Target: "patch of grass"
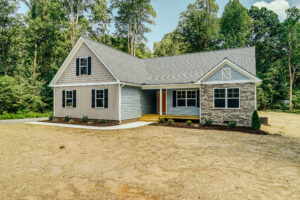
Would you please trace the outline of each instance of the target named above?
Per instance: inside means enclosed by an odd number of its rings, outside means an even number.
[[[13,119],[17,119],[34,118],[38,118],[47,117],[51,118],[49,117],[53,114],[50,112],[43,113],[31,112],[32,111],[28,112],[22,112],[12,113],[8,113],[4,111],[0,116],[0,120]]]
[[[271,112],[286,113],[290,113],[289,110],[274,109],[268,109],[264,110],[261,110],[267,112]],[[300,116],[300,109],[293,109],[292,115],[293,114],[299,114]]]

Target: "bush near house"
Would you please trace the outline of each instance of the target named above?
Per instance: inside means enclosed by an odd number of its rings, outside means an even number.
[[[101,119],[97,122],[100,124],[102,124],[107,123],[107,120],[103,119]]]
[[[158,122],[161,123],[165,123],[166,122],[164,118],[159,117]]]
[[[64,121],[67,122],[69,122],[71,118],[72,117],[68,115],[64,117]]]
[[[258,113],[256,110],[253,112],[252,119],[252,127],[251,125],[252,129],[257,130],[259,130],[261,125]]]
[[[88,121],[88,116],[83,116],[81,120],[83,122],[87,123]]]
[[[192,126],[192,122],[193,121],[190,120],[186,121],[187,126]]]
[[[20,119],[31,118],[35,118],[48,117],[53,114],[51,113],[43,113],[33,112],[19,111],[16,113],[9,113],[5,111],[0,115],[0,120],[13,119]]]
[[[237,122],[235,121],[230,121],[227,126],[230,128],[235,128],[237,124]]]
[[[212,120],[210,119],[205,119],[205,125],[208,126],[212,125]]]
[[[168,124],[169,126],[173,126],[175,124],[173,119],[168,119]]]

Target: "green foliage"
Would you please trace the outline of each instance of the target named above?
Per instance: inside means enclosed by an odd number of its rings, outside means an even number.
[[[220,23],[221,27],[221,34],[223,35],[224,47],[229,48],[239,47],[243,47],[247,45],[248,44],[251,37],[253,26],[252,20],[248,13],[248,10],[241,4],[240,4],[239,0],[230,0],[225,7],[224,11],[222,15]]]
[[[173,126],[175,124],[173,119],[168,119],[168,122],[167,122],[169,126]]]
[[[212,123],[213,123],[211,119],[205,119],[205,125],[208,126],[212,125]]]
[[[177,35],[174,34],[176,33],[169,33],[165,35],[160,42],[154,42],[154,55],[157,56],[165,56],[178,55],[186,51],[184,43],[181,41],[182,39],[179,40]]]
[[[253,112],[252,119],[252,126],[251,124],[252,129],[257,130],[259,130],[261,125],[260,122],[259,116],[257,111],[256,110]]]
[[[103,119],[99,119],[98,123],[100,124],[104,124],[107,123],[107,120]]]
[[[64,117],[64,121],[67,122],[69,122],[71,118],[72,117],[68,115]]]
[[[237,122],[235,121],[231,121],[226,125],[230,128],[235,128],[237,124]]]
[[[0,78],[0,113],[3,113],[4,111],[9,112],[16,112],[18,109],[17,105],[19,101],[19,97],[18,92],[19,94],[19,89],[14,79],[14,78],[7,76],[3,76],[1,77]]]
[[[83,116],[81,120],[83,122],[87,123],[88,121],[88,116]]]
[[[93,123],[93,121],[88,121],[87,123],[88,125],[92,125]]]
[[[189,4],[186,11],[182,12],[180,16],[180,20],[177,27],[175,31],[181,36],[185,44],[185,45],[189,46],[188,51],[190,52],[201,51],[210,49],[215,46],[216,43],[219,36],[219,21],[217,17],[217,13],[219,8],[215,1],[216,0],[196,0],[194,4]]]
[[[165,123],[166,122],[165,118],[161,117],[159,117],[158,122],[161,123]]]
[[[76,121],[72,120],[67,121],[71,124],[76,123],[74,122]]]
[[[30,112],[20,111],[17,113],[7,113],[5,110],[0,116],[0,120],[11,119],[20,119],[31,118],[35,118],[48,117],[52,114],[50,113],[42,113]]]
[[[186,121],[187,126],[192,126],[192,122],[193,121],[190,120]]]
[[[54,119],[53,113],[52,112],[49,116],[49,121],[53,121]]]

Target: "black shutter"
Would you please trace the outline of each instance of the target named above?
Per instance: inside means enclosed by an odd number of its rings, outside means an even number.
[[[76,90],[73,90],[73,108],[76,108]]]
[[[108,108],[108,89],[105,89],[104,92],[104,107],[107,108]]]
[[[65,107],[65,90],[63,90],[62,93],[62,107]]]
[[[91,75],[91,57],[88,57],[88,75]]]
[[[95,108],[95,89],[93,89],[92,92],[92,108]]]
[[[200,107],[200,90],[198,88],[197,93],[197,107]]]
[[[76,61],[76,76],[79,76],[79,58],[77,58]]]
[[[174,89],[173,94],[173,107],[176,107],[176,91]]]

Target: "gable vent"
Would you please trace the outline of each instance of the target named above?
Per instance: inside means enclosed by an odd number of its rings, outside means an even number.
[[[231,69],[229,68],[223,68],[222,71],[222,77],[223,81],[226,81],[231,80]]]

